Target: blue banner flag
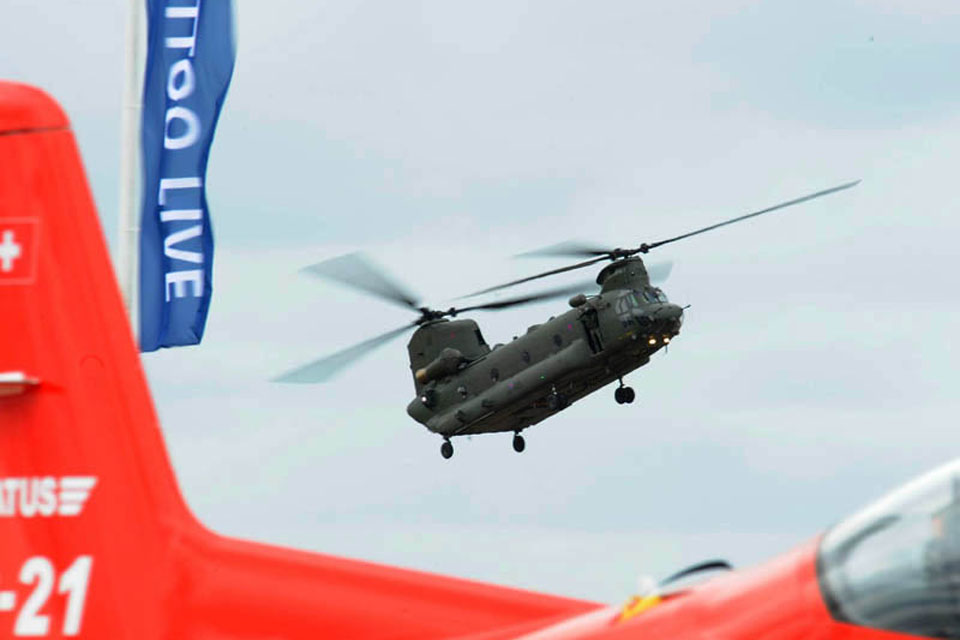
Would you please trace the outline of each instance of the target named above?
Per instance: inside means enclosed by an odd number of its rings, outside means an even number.
[[[153,351],[163,347],[198,344],[202,338],[212,290],[213,239],[205,193],[205,175],[209,151],[219,113],[231,79],[235,56],[233,20],[230,0],[148,0],[148,44],[142,129],[143,185],[140,249],[140,350]]]

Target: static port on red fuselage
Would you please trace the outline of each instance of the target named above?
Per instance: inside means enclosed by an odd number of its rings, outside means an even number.
[[[611,264],[597,277],[602,291],[596,296],[577,295],[570,299],[572,309],[544,323],[530,327],[525,334],[506,344],[488,348],[476,323],[471,320],[439,320],[422,325],[412,337],[408,349],[418,396],[407,407],[409,416],[445,437],[492,432],[518,432],[547,418],[585,396],[647,363],[652,355],[678,334],[682,323],[682,308],[669,302],[661,290],[651,286],[641,258],[634,257]]]

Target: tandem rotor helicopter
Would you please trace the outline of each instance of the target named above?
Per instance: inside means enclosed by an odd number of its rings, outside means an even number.
[[[407,348],[417,397],[407,405],[408,415],[442,437],[441,456],[453,457],[452,436],[513,431],[513,449],[519,453],[526,449],[522,431],[563,410],[572,403],[617,380],[614,398],[618,404],[631,404],[635,398],[634,390],[622,382],[625,375],[649,362],[651,355],[670,343],[682,327],[683,309],[670,301],[655,284],[669,274],[670,264],[646,266],[640,255],[661,246],[757,216],[851,188],[860,180],[814,193],[674,237],[628,249],[591,247],[570,241],[523,255],[579,257],[586,260],[478,291],[470,296],[484,294],[610,260],[595,277],[601,292],[586,296],[583,284],[466,307],[437,310],[420,305],[418,299],[357,254],[349,254],[307,267],[301,271],[338,282],[408,308],[419,315],[413,322],[283,374],[274,381],[293,383],[322,383],[374,349],[415,328]],[[569,310],[541,324],[529,327],[525,334],[503,345],[488,346],[475,320],[453,318],[471,311],[493,311],[569,295]]]

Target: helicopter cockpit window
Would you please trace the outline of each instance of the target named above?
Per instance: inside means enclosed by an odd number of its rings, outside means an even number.
[[[940,638],[960,638],[960,464],[959,460],[926,475],[872,505],[830,530],[821,543],[818,558],[818,571],[824,598],[833,616],[843,622],[908,634]]]
[[[643,291],[644,298],[650,302],[654,303],[659,302],[664,303],[668,302],[667,298],[661,290],[657,288],[648,288]]]

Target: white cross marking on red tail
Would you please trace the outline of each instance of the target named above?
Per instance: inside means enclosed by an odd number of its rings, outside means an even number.
[[[22,255],[22,246],[15,241],[13,230],[4,230],[2,236],[2,242],[0,242],[0,271],[5,272],[9,272],[13,270],[13,261]]]

